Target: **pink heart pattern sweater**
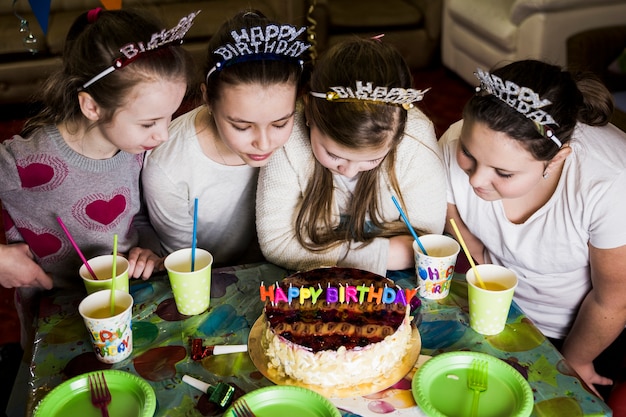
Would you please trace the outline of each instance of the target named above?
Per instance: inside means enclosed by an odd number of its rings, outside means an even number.
[[[56,219],[60,217],[87,258],[112,253],[113,236],[118,233],[118,251],[124,253],[138,244],[138,231],[132,224],[140,209],[139,175],[142,167],[143,155],[134,155],[121,151],[111,158],[103,160],[90,159],[70,149],[55,126],[48,126],[35,132],[30,138],[16,136],[0,144],[0,200],[3,207],[2,216],[8,242],[26,242],[44,270],[53,274],[55,288],[83,286],[77,271],[82,262]]]

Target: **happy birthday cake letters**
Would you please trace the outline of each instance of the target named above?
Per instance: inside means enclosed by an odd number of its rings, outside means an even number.
[[[323,300],[327,303],[348,303],[352,302],[361,304],[365,302],[380,304],[382,303],[386,304],[397,303],[404,305],[409,304],[411,299],[415,296],[417,289],[402,289],[398,287],[397,290],[386,286],[382,287],[367,286],[363,285],[355,286],[350,285],[330,286],[326,288],[318,287],[289,287],[284,289],[277,284],[267,287],[262,282],[259,289],[261,301],[269,300],[273,304],[280,302],[285,302],[291,304],[294,300],[302,305],[305,301],[310,299],[311,303],[315,304],[318,300]]]

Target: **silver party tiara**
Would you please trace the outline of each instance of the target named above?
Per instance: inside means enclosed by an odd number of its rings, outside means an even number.
[[[178,42],[182,43],[182,39],[191,27],[195,18],[200,13],[200,9],[180,19],[179,23],[174,27],[168,30],[163,29],[159,32],[153,33],[149,42],[145,43],[141,42],[127,44],[120,48],[121,56],[114,60],[113,64],[83,84],[82,89],[84,89],[103,78],[114,71],[122,68],[130,63],[141,54],[147,52]]]
[[[393,87],[374,86],[372,82],[363,83],[362,81],[356,81],[356,88],[350,87],[338,86],[330,87],[330,91],[325,93],[317,92],[309,92],[312,96],[334,102],[366,101],[381,104],[400,106],[406,109],[413,107],[415,102],[421,101],[426,93],[429,89],[424,90],[408,89]]]
[[[477,87],[477,91],[483,90],[495,96],[521,114],[531,120],[542,135],[552,141],[561,149],[562,144],[551,128],[547,126],[548,124],[558,125],[551,115],[542,108],[553,103],[549,100],[540,98],[538,94],[528,87],[521,87],[511,81],[506,81],[499,77],[479,68],[475,74],[481,85]]]
[[[306,29],[306,27],[297,27],[290,25],[280,25],[270,24],[265,26],[257,26],[249,28],[243,28],[238,31],[231,31],[233,42],[221,46],[212,53],[222,56],[222,60],[214,65],[207,73],[206,80],[215,72],[235,63],[256,60],[287,59],[298,59],[311,45],[306,42],[297,39]],[[303,61],[299,60],[300,65],[303,66]]]

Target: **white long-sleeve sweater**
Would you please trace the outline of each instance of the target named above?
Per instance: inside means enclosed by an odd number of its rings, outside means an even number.
[[[358,268],[385,275],[388,258],[389,242],[388,238],[376,238],[371,244],[364,247],[358,242],[346,242],[340,246],[323,252],[312,252],[301,246],[296,237],[295,222],[305,191],[314,169],[314,157],[303,115],[298,113],[292,135],[286,145],[274,154],[267,166],[261,169],[258,183],[256,213],[257,231],[262,251],[267,260],[283,267],[294,270],[306,270],[323,266],[338,266]],[[418,108],[409,110],[404,136],[398,147],[395,167],[408,218],[414,227],[429,233],[442,233],[445,221],[446,203],[446,181],[444,169],[432,122]],[[383,221],[400,220],[400,215],[391,198],[393,191],[388,176],[380,177],[380,206]],[[335,195],[349,193],[344,182],[334,181]],[[333,223],[339,225],[340,207],[335,197],[333,204]]]

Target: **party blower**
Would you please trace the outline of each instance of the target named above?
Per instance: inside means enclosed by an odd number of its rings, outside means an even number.
[[[221,345],[203,346],[202,339],[197,338],[195,339],[190,339],[191,351],[191,358],[195,361],[201,360],[208,356],[237,353],[243,352],[247,352],[248,348],[247,344],[233,345]]]
[[[229,406],[232,401],[235,388],[229,384],[220,382],[217,385],[213,386],[188,375],[183,375],[182,381],[205,393],[209,396],[209,401],[218,405],[222,408]]]

